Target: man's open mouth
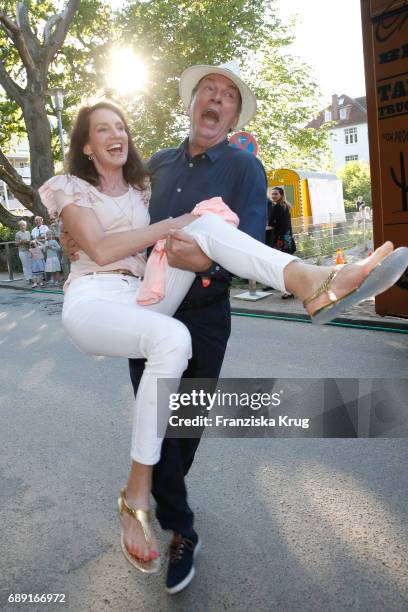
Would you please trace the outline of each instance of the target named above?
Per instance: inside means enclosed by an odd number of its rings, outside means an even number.
[[[212,109],[207,109],[202,113],[201,117],[205,120],[214,123],[218,123],[219,121],[219,116],[218,112]]]

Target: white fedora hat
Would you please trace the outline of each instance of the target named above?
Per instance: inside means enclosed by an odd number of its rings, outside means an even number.
[[[206,76],[212,74],[220,74],[231,80],[237,87],[240,93],[242,102],[241,111],[236,128],[241,128],[249,122],[256,112],[257,108],[257,104],[255,96],[248,86],[244,82],[240,76],[239,63],[235,60],[217,66],[205,65],[198,65],[192,66],[184,70],[180,78],[179,87],[179,91],[181,99],[186,110],[187,110],[190,104],[193,90],[200,80]]]

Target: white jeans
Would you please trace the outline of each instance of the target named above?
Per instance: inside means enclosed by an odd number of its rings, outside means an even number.
[[[191,340],[189,332],[183,324],[172,317],[189,289],[195,277],[194,273],[169,267],[166,279],[165,297],[161,302],[148,306],[138,305],[136,301],[140,281],[133,277],[115,274],[93,275],[84,276],[72,281],[65,296],[62,317],[65,328],[77,346],[86,354],[133,358],[146,358],[146,365],[138,390],[135,403],[132,433],[131,459],[151,466],[159,461],[162,438],[158,437],[157,426],[157,378],[169,378],[177,385],[191,357]],[[296,258],[271,248],[251,238],[225,222],[215,214],[207,213],[184,229],[195,238],[204,252],[212,259],[233,273],[245,278],[254,279],[285,291],[283,272],[285,266]]]
[[[31,259],[28,251],[21,251],[20,249],[19,253],[19,257],[21,261],[23,270],[24,278],[26,281],[31,280],[33,276],[32,271],[31,263]]]

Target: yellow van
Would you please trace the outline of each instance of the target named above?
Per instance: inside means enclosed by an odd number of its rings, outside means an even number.
[[[267,171],[268,185],[268,195],[270,195],[272,188],[276,186],[284,188],[287,200],[292,206],[291,214],[292,218],[301,218],[307,223],[337,223],[345,221],[345,212],[341,180],[334,173],[325,173],[281,168]]]

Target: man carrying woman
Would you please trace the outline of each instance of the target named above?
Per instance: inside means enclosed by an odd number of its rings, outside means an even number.
[[[303,264],[293,256],[270,249],[210,213],[198,219],[188,213],[198,201],[219,195],[240,216],[240,227],[250,201],[240,199],[241,188],[247,188],[246,196],[261,204],[258,209],[260,238],[265,229],[266,185],[264,173],[258,159],[228,147],[227,133],[250,119],[256,108],[254,96],[231,68],[202,66],[188,69],[181,79],[181,95],[189,111],[191,122],[189,139],[178,149],[159,152],[151,161],[153,192],[151,203],[151,226],[148,213],[149,193],[146,173],[131,140],[125,118],[119,109],[105,103],[82,109],[72,135],[70,151],[70,175],[50,179],[41,190],[42,199],[51,212],[60,214],[65,228],[81,249],[68,281],[63,313],[64,325],[77,345],[86,353],[147,359],[136,397],[131,452],[132,464],[126,487],[118,498],[122,522],[122,549],[129,561],[143,571],[157,571],[159,551],[150,526],[149,503],[153,464],[158,466],[153,476],[153,493],[158,503],[157,515],[163,528],[174,530],[167,580],[167,592],[174,593],[187,586],[194,574],[194,555],[199,545],[191,511],[187,505],[184,477],[192,462],[197,442],[183,448],[183,442],[166,440],[162,449],[155,429],[157,409],[156,386],[158,378],[180,379],[191,356],[191,339],[186,324],[192,332],[194,356],[189,376],[218,377],[229,333],[228,281],[219,281],[220,266],[243,277],[258,279],[283,291],[288,290],[304,301],[306,310],[320,323],[337,315],[342,304],[350,305],[393,284],[408,263],[408,249],[394,251],[391,243],[386,243],[364,262],[337,270]],[[168,263],[202,273],[202,278],[195,279],[195,273],[171,267],[167,270],[164,300],[147,307],[137,305],[137,299],[145,264],[143,250],[165,236],[168,240]],[[205,364],[201,339],[207,334],[217,348],[217,369]],[[219,322],[211,316],[223,309],[221,320],[227,326],[218,339]],[[178,321],[173,317],[193,282],[193,288],[178,313]],[[212,287],[219,291],[209,295],[203,291]],[[167,212],[162,209],[165,197],[168,202]],[[256,183],[256,191],[251,195],[251,185]]]

